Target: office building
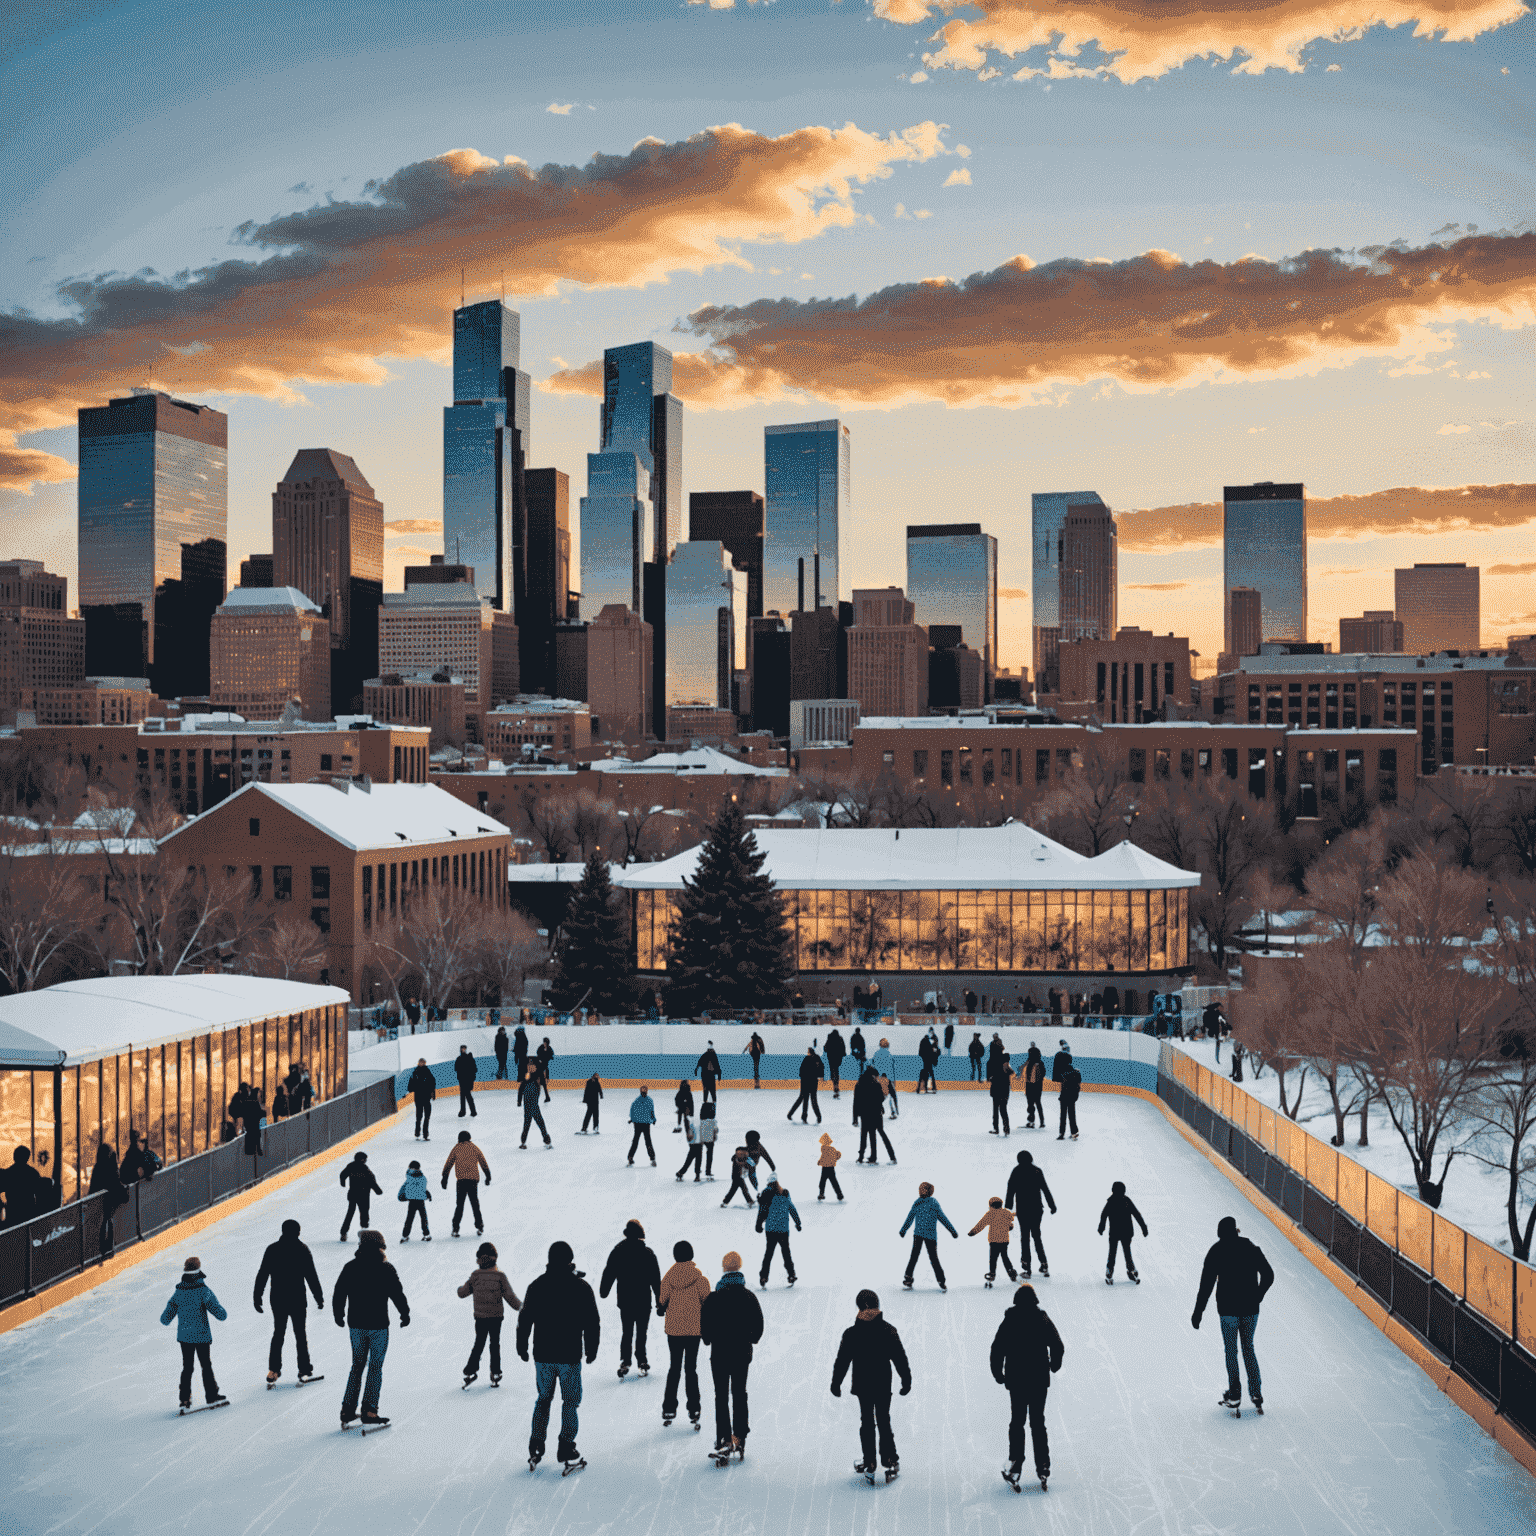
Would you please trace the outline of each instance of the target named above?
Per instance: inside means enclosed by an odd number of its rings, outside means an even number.
[[[650,475],[641,459],[631,450],[588,454],[588,494],[581,498],[581,575],[583,602],[588,613],[600,612],[603,608],[620,603],[638,614],[642,611],[643,567],[654,560],[654,526],[650,495]]]
[[[1235,586],[1227,592],[1229,649],[1232,656],[1259,655],[1264,639],[1263,630],[1263,600],[1261,590],[1246,586]]]
[[[747,575],[747,617],[751,619],[763,616],[764,498],[752,490],[713,492],[691,492],[689,499],[689,539],[694,540],[719,540],[730,553],[733,565]]]
[[[87,624],[86,669],[91,674],[157,677],[156,598],[164,582],[182,580],[182,548],[227,544],[228,417],[210,407],[173,399],[164,393],[146,390],[79,411],[78,537],[80,614]]]
[[[1056,654],[1060,639],[1060,574],[1063,532],[1069,506],[1104,505],[1096,491],[1035,493],[1031,498],[1032,544],[1033,670],[1039,692],[1056,693],[1058,686]]]
[[[1421,655],[1447,650],[1476,651],[1480,645],[1480,568],[1460,563],[1415,564],[1411,569],[1398,568],[1394,572],[1395,616],[1402,623],[1403,651]]]
[[[210,688],[210,634],[213,615],[226,596],[226,544],[220,539],[207,539],[194,544],[182,544],[180,554],[180,576],[158,584],[155,607],[155,689],[164,698],[204,697]]]
[[[446,746],[462,747],[466,740],[466,707],[464,681],[443,670],[435,673],[389,674],[366,681],[362,693],[363,711],[373,719],[383,725],[406,725],[427,728],[432,750]]]
[[[765,427],[765,494],[763,576],[763,610],[784,614],[827,606],[835,609],[848,588],[841,562],[841,536],[851,521],[851,439],[849,427],[835,420]]]
[[[569,475],[554,468],[529,469],[525,475],[527,518],[527,550],[525,596],[517,614],[521,663],[520,687],[524,693],[553,692],[555,671],[554,646],[555,626],[569,617],[572,551],[569,510]]]
[[[847,633],[848,697],[859,704],[861,716],[916,716],[925,714],[928,707],[928,633],[914,621],[914,606],[898,586],[884,589],[859,589],[853,593],[854,623]]]
[[[836,608],[826,605],[813,610],[799,610],[788,615],[790,626],[790,699],[848,698],[848,656],[847,633],[853,619],[852,603],[840,603]]]
[[[485,731],[487,749],[492,759],[515,760],[529,747],[538,751],[569,753],[585,749],[592,744],[592,720],[588,707],[579,701],[541,696],[524,696],[500,706],[487,717]]]
[[[213,616],[211,628],[209,701],[214,710],[226,710],[253,721],[279,720],[290,704],[295,704],[303,718],[321,722],[331,717],[329,624],[318,606],[303,593],[289,586],[266,589],[234,589]]]
[[[1404,651],[1404,625],[1390,611],[1367,611],[1360,617],[1341,617],[1338,649],[1341,654],[1359,653],[1374,654],[1398,653]]]
[[[1085,705],[1072,713],[1093,714],[1107,724],[1135,724],[1168,718],[1169,703],[1187,712],[1192,704],[1190,650],[1188,637],[1154,634],[1132,625],[1119,629],[1112,639],[1084,640],[1061,646],[1059,711]]]
[[[908,525],[906,532],[907,595],[914,605],[916,622],[930,631],[930,642],[934,626],[956,626],[961,633],[958,641],[982,658],[984,701],[991,701],[990,680],[998,665],[997,616],[997,539],[982,532],[980,524],[946,524]]]
[[[588,696],[587,673],[587,624],[577,618],[556,625],[554,642],[555,678],[554,696],[585,702]]]
[[[583,699],[588,705],[593,735],[599,740],[637,742],[652,730],[654,714],[650,692],[653,676],[652,627],[624,604],[608,604],[585,627],[586,657]]]
[[[739,660],[745,664],[746,638],[746,573],[735,568],[724,544],[714,540],[695,540],[677,544],[667,568],[665,593],[667,646],[665,680],[667,706],[702,705],[723,709],[732,708],[732,679]]]
[[[1252,485],[1224,487],[1223,564],[1225,636],[1224,651],[1235,655],[1249,654],[1235,644],[1230,595],[1238,586],[1252,588],[1261,593],[1261,641],[1307,641],[1307,529],[1304,484],[1263,482]]]
[[[935,711],[981,708],[987,701],[984,663],[979,653],[962,643],[962,626],[940,624],[927,626],[929,649],[929,708]]]
[[[402,585],[406,588],[418,585],[434,585],[475,584],[475,572],[472,566],[456,563],[446,563],[444,556],[436,554],[430,556],[428,565],[409,565],[404,568]]]
[[[768,731],[776,738],[783,738],[789,731],[791,680],[791,635],[788,627],[778,614],[748,620],[748,667],[751,728],[755,731]]]
[[[379,675],[410,675],[443,671],[462,680],[465,691],[466,733],[478,742],[481,717],[501,700],[517,695],[517,628],[512,615],[498,610],[482,599],[472,584],[430,584],[409,586],[403,593],[386,593],[379,617]]]
[[[40,561],[15,560],[0,563],[0,722],[14,724],[17,710],[36,711],[39,692],[49,700],[54,690],[83,688],[85,673],[85,621],[68,616],[67,578],[47,572]]]
[[[519,368],[520,322],[518,314],[499,299],[461,307],[454,312],[454,404],[444,411],[444,548],[448,559],[474,567],[477,592],[497,609],[514,614],[524,563],[524,471],[530,445],[530,380]]]
[[[1069,505],[1062,527],[1059,578],[1059,645],[1063,646],[1084,639],[1107,639],[1116,632],[1118,616],[1117,526],[1108,508],[1098,502]]]
[[[828,743],[851,743],[854,730],[860,720],[860,709],[857,701],[833,699],[829,700],[795,700],[790,705],[789,747],[797,751],[807,746]]]
[[[239,585],[247,588],[274,586],[274,556],[269,553],[258,553],[249,556],[241,562]]]
[[[604,393],[600,417],[600,448],[603,453],[633,453],[647,472],[652,519],[645,558],[665,562],[682,536],[682,402],[672,395],[672,352],[651,342],[643,342],[604,350]]]

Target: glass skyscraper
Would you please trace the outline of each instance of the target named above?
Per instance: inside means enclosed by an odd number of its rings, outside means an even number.
[[[1060,639],[1060,567],[1064,526],[1068,507],[1083,505],[1104,505],[1101,497],[1094,491],[1035,493],[1032,497],[1032,593],[1033,630],[1032,663],[1037,688],[1056,693],[1058,677],[1057,656]]]
[[[825,605],[835,607],[847,590],[840,562],[841,533],[851,516],[851,440],[849,427],[835,420],[765,427],[765,515],[763,569],[763,611],[791,612]]]
[[[684,541],[677,546],[666,571],[666,630],[668,638],[665,675],[666,703],[670,706],[692,705],[730,709],[732,675],[737,665],[745,666],[746,573],[735,569],[725,545],[714,540]]]
[[[595,617],[609,604],[622,604],[638,615],[642,612],[642,567],[655,559],[653,510],[650,498],[650,474],[633,451],[613,451],[587,455],[588,494],[581,498],[581,588],[583,613]]]
[[[1307,538],[1304,484],[1263,482],[1248,486],[1229,486],[1224,489],[1223,545],[1224,585],[1224,650],[1234,651],[1230,593],[1237,587],[1255,588],[1261,593],[1262,641],[1299,642],[1307,641]]]
[[[218,601],[223,601],[228,495],[227,415],[210,407],[177,400],[159,392],[145,390],[78,413],[79,452],[78,511],[80,608],[87,625],[88,665],[114,662],[103,670],[113,675],[154,676],[158,626],[162,644],[171,638],[157,621],[156,602],[166,583],[184,581],[184,549],[193,548],[199,575],[206,572],[219,586]]]
[[[524,474],[529,449],[530,378],[519,369],[520,322],[518,314],[498,299],[459,308],[454,313],[454,405],[444,410],[444,545],[447,561],[474,567],[476,591],[496,608],[514,612],[526,574],[526,524]]]
[[[665,562],[682,534],[682,402],[671,394],[673,354],[654,343],[644,342],[604,350],[604,395],[600,410],[600,447],[603,452],[632,452],[648,474],[653,514],[650,547],[658,553],[651,557]]]
[[[961,630],[960,641],[982,655],[985,699],[991,700],[991,682],[998,664],[997,637],[997,539],[982,532],[979,524],[908,525],[906,532],[907,577],[905,593],[915,607],[915,623],[929,629],[936,625],[956,626]]]

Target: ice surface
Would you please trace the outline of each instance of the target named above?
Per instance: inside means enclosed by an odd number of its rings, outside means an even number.
[[[459,1390],[473,1322],[453,1290],[473,1269],[474,1237],[449,1238],[450,1206],[435,1177],[460,1125],[449,1098],[438,1103],[430,1146],[413,1143],[409,1114],[366,1145],[386,1198],[373,1207],[414,1309],[411,1328],[393,1330],[381,1408],[396,1424],[367,1442],[337,1432],[347,1335],[312,1310],[310,1336],[324,1384],[294,1388],[291,1339],[282,1386],[263,1390],[269,1320],[249,1304],[255,1269],[285,1216],[300,1219],[327,1289],[354,1246],[336,1241],[344,1203],[333,1161],[189,1240],[231,1319],[214,1327],[214,1363],[232,1408],[177,1421],[175,1331],[156,1322],[181,1266],[182,1248],[154,1258],[0,1339],[0,1458],[5,1532],[341,1532],[693,1533],[704,1536],[1018,1531],[1089,1533],[1536,1533],[1536,1484],[1410,1363],[1145,1102],[1128,1096],[1085,1095],[1078,1144],[1037,1131],[992,1138],[982,1095],[904,1096],[891,1132],[900,1166],[858,1167],[849,1098],[822,1097],[826,1122],[843,1150],[844,1206],[815,1201],[817,1128],[784,1123],[789,1093],[732,1089],[722,1095],[720,1169],[745,1128],[759,1128],[806,1225],[793,1240],[801,1281],[790,1291],[777,1270],[763,1301],[768,1326],[750,1375],[752,1431],[746,1463],[718,1471],[705,1457],[714,1399],[704,1370],[705,1434],[659,1423],[666,1346],[653,1319],[650,1378],[616,1380],[618,1322],[610,1298],[598,1363],[586,1370],[579,1445],[590,1467],[566,1480],[550,1460],[532,1475],[525,1464],[533,1371],[513,1354],[509,1317],[504,1386]],[[520,1294],[555,1238],[567,1239],[594,1283],[626,1217],[640,1217],[665,1268],[676,1240],[690,1239],[712,1279],[727,1248],[741,1249],[754,1285],[762,1243],[745,1208],[718,1209],[727,1183],[678,1185],[683,1139],[658,1126],[659,1169],[625,1167],[627,1092],[608,1096],[602,1136],[577,1137],[578,1093],[560,1092],[546,1109],[555,1151],[517,1151],[514,1096],[487,1093],[472,1128],[496,1175],[482,1197],[491,1236]],[[1044,1227],[1053,1275],[1036,1284],[1066,1343],[1065,1365],[1048,1399],[1053,1468],[1050,1492],[1005,1486],[1007,1395],[988,1375],[987,1349],[1010,1288],[982,1289],[986,1239],[940,1236],[951,1289],[941,1296],[924,1268],[912,1294],[899,1287],[907,1246],[896,1232],[924,1177],[962,1234],[976,1221],[1024,1146],[1043,1164],[1061,1211]],[[1268,1414],[1235,1422],[1215,1404],[1225,1384],[1217,1318],[1189,1328],[1201,1258],[1226,1213],[1263,1247],[1278,1275],[1257,1333]],[[913,1360],[915,1391],[892,1406],[903,1476],[873,1489],[856,1478],[857,1404],[828,1394],[832,1357],[861,1285],[877,1289]],[[1135,1244],[1143,1284],[1105,1287],[1097,1218],[1113,1178],[1124,1178],[1152,1233]],[[413,1155],[434,1175],[433,1244],[397,1242],[404,1212],[394,1195]]]

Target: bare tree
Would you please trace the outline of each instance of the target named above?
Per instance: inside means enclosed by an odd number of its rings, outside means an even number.
[[[390,981],[398,1001],[402,1001],[406,982],[413,979],[419,983],[419,994],[424,1005],[447,1006],[455,991],[474,976],[483,910],[482,903],[466,891],[446,889],[439,885],[422,890],[404,913],[376,927],[370,956]]]
[[[1266,854],[1269,828],[1262,812],[1234,790],[1219,786],[1206,792],[1198,803],[1194,837],[1200,871],[1204,877],[1200,889],[1191,893],[1191,915],[1200,927],[1217,971],[1225,973],[1228,954],[1254,909],[1251,886]]]
[[[471,964],[474,976],[484,991],[501,1006],[516,1002],[522,995],[524,979],[530,971],[547,959],[547,950],[533,925],[524,914],[514,910],[484,906],[476,920]]]
[[[1505,793],[1504,803],[1496,820],[1494,831],[1497,844],[1527,878],[1536,876],[1536,792],[1520,787]]]
[[[524,789],[520,797],[520,808],[537,845],[543,848],[548,863],[566,862],[573,846],[570,808],[551,795],[541,795],[531,789]]]
[[[1127,769],[1113,745],[1096,734],[1091,736],[1071,774],[1037,804],[1030,823],[1054,838],[1090,856],[1096,856],[1120,840],[1124,833],[1123,818],[1135,794]]]
[[[329,958],[329,942],[317,925],[291,904],[282,904],[252,936],[242,953],[242,969],[254,975],[309,982],[317,981]]]
[[[80,862],[50,842],[13,843],[0,851],[0,976],[9,992],[31,991],[41,985],[85,931],[87,909],[95,895],[75,866]]]
[[[611,801],[599,799],[589,791],[580,791],[570,811],[569,822],[570,835],[575,851],[584,863],[594,852],[607,851],[611,856],[622,843],[623,837],[616,824],[615,809]]]
[[[1424,830],[1430,839],[1449,848],[1456,863],[1463,869],[1486,867],[1495,840],[1498,815],[1489,781],[1452,773],[1430,775],[1421,781]]]
[[[1304,963],[1295,957],[1264,961],[1251,961],[1245,967],[1245,988],[1231,997],[1233,1036],[1246,1052],[1276,1072],[1281,1110],[1293,1122],[1299,1113],[1308,1070],[1305,1031],[1299,1020],[1305,1005]],[[1288,1081],[1294,1084],[1294,1095],[1289,1091]]]

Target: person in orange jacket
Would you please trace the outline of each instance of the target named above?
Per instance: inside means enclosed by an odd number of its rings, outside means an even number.
[[[686,1400],[690,1422],[695,1429],[700,1428],[701,1396],[697,1370],[697,1361],[701,1340],[701,1308],[712,1287],[694,1262],[694,1249],[686,1240],[674,1244],[674,1263],[662,1278],[657,1313],[663,1316],[670,1357],[662,1404],[663,1426],[669,1425],[677,1415],[679,1378],[686,1374]]]
[[[442,1188],[446,1191],[450,1169],[454,1170],[456,1181],[456,1200],[451,1229],[452,1236],[458,1237],[466,1198],[472,1207],[477,1235],[483,1234],[484,1224],[478,1198],[479,1171],[483,1169],[487,1186],[491,1181],[491,1172],[483,1153],[475,1144],[467,1130],[459,1132],[457,1142],[449,1154],[442,1171]]]
[[[823,1133],[820,1138],[820,1151],[817,1165],[820,1170],[820,1176],[817,1200],[824,1200],[826,1189],[829,1183],[834,1191],[839,1202],[845,1199],[839,1184],[836,1173],[836,1165],[843,1154],[833,1145],[830,1133]]]
[[[1005,1208],[1002,1196],[992,1196],[989,1201],[988,1209],[969,1231],[968,1235],[977,1235],[984,1230],[988,1232],[989,1263],[984,1282],[989,1289],[994,1284],[997,1264],[1000,1258],[1010,1281],[1017,1281],[1017,1273],[1009,1256],[1008,1249],[1009,1240],[1015,1221],[1013,1212]]]

